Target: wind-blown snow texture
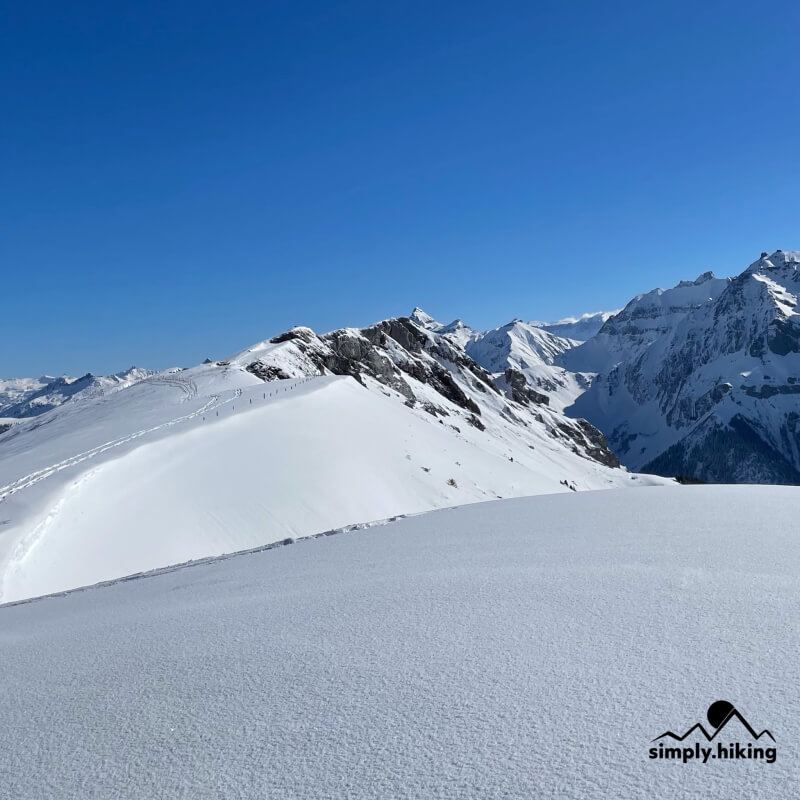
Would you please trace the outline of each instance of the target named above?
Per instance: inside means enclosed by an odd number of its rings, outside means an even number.
[[[796,694],[800,555],[796,532],[800,495],[797,489],[769,487],[687,487],[556,495],[488,503],[441,511],[362,531],[326,537],[0,610],[0,796],[21,800],[141,798],[424,798],[428,800],[564,798],[785,799],[794,789],[800,734],[800,705]],[[717,698],[731,700],[758,729],[768,727],[776,737],[777,760],[677,764],[647,760],[650,740],[667,729],[688,729]]]

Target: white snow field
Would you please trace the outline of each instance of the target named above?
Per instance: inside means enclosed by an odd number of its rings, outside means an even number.
[[[226,553],[358,522],[508,496],[668,482],[661,478],[631,475],[578,456],[546,433],[544,425],[517,433],[485,414],[486,431],[446,424],[422,410],[407,408],[402,396],[375,383],[369,391],[348,377],[308,377],[264,383],[239,365],[221,363],[156,374],[112,394],[71,401],[7,431],[0,440],[0,603],[45,594],[198,558]]]
[[[17,800],[183,798],[487,800],[545,798],[782,798],[794,796],[800,743],[800,703],[796,689],[800,607],[800,488],[727,486],[575,493],[490,502],[434,512],[363,530],[320,537],[0,609],[0,797]],[[773,733],[776,760],[650,761],[651,740],[668,730],[686,732],[719,699],[731,701],[755,728]],[[725,730],[725,743],[748,735],[734,722]]]

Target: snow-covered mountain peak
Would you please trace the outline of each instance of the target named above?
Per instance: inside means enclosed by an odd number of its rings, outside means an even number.
[[[148,376],[153,374],[153,371],[145,368],[134,365],[126,369],[115,373],[113,377],[118,378],[123,381],[129,381],[140,380]]]
[[[441,326],[438,332],[446,333],[464,329],[469,327],[459,318],[457,318],[446,325]]]
[[[467,325],[460,319],[455,319],[450,323],[441,327],[437,332],[444,335],[451,341],[463,348],[472,340],[480,334]]]
[[[680,281],[675,288],[684,288],[692,286],[699,286],[711,280],[716,280],[714,272],[709,270],[704,272],[693,281]]]
[[[766,253],[762,253],[761,257],[751,264],[744,273],[786,268],[795,271],[800,263],[800,251],[784,251],[779,249],[770,255]]]
[[[573,340],[557,336],[540,327],[516,319],[503,326],[474,336],[466,345],[466,351],[477,362],[496,376],[502,375],[506,382],[516,382],[525,381],[546,398],[551,407],[561,410],[585,390],[590,376],[569,372],[560,363],[560,357],[580,343]]]
[[[517,367],[524,367],[541,364],[552,365],[557,356],[576,345],[576,342],[556,335],[518,319],[514,320],[495,329],[477,335],[475,339],[467,345],[467,352],[483,366],[493,372],[501,371],[507,368],[509,357],[518,359]]]
[[[415,307],[410,315],[410,319],[422,327],[431,330],[438,331],[444,327],[442,324],[419,307]],[[458,322],[459,320],[454,321]]]
[[[682,473],[713,481],[736,482],[800,482],[800,418],[797,412],[800,371],[800,270],[800,252],[779,250],[771,255],[765,254],[734,278],[719,279],[706,272],[697,281],[683,281],[671,290],[655,290],[634,299],[591,340],[565,356],[570,367],[594,368],[600,373],[591,387],[567,412],[586,417],[607,433],[612,446],[629,467],[667,474]]]

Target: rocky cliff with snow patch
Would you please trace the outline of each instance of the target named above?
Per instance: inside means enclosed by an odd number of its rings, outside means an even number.
[[[461,322],[442,325],[417,308],[411,316],[387,319],[365,328],[344,328],[320,336],[307,327],[297,327],[233,356],[231,362],[244,366],[249,372],[265,380],[329,374],[351,376],[366,388],[395,396],[410,407],[423,409],[442,423],[457,427],[465,424],[503,438],[516,439],[535,447],[529,433],[533,430],[581,456],[608,466],[619,465],[601,433],[585,420],[568,418],[551,405],[551,397],[541,386],[556,391],[557,377],[566,370],[550,366],[555,380],[537,374],[524,359],[516,360],[500,357],[487,365],[472,356],[473,348],[490,347],[485,335],[471,333]],[[567,345],[546,332],[529,329],[535,340],[549,338],[550,359]],[[535,360],[543,364],[540,353]]]
[[[566,413],[587,418],[605,432],[613,449],[628,467],[663,474],[683,474],[714,482],[800,483],[800,253],[779,251],[764,255],[733,279],[717,279],[709,272],[666,291],[658,290],[636,297],[621,312],[607,321],[594,338],[563,355],[561,363],[574,369],[597,370],[597,378]]]

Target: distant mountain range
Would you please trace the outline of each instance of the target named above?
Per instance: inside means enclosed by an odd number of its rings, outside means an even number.
[[[468,425],[482,426],[489,407],[512,432],[526,429],[530,413],[553,437],[581,455],[612,465],[618,459],[631,469],[716,482],[800,483],[800,318],[798,308],[800,252],[777,251],[763,255],[735,278],[716,278],[710,271],[667,290],[658,289],[636,296],[621,311],[592,313],[551,323],[514,321],[490,331],[475,331],[459,319],[444,325],[417,307],[409,316],[385,320],[363,329],[347,328],[321,335],[300,326],[237,354],[240,365],[263,380],[324,374],[350,375],[365,386],[373,381],[400,393],[407,404],[443,418],[451,414],[442,398],[456,406]],[[68,401],[115,392],[151,375],[147,370],[133,368],[109,377],[19,379],[0,382],[0,426],[44,413]]]
[[[33,379],[22,379],[0,380],[0,417],[12,419],[21,419],[40,415],[70,400],[96,396],[129,386],[154,373],[150,370],[136,367],[132,367],[126,370],[110,376],[96,376],[90,373],[78,378],[63,376],[59,377],[45,376]]]

